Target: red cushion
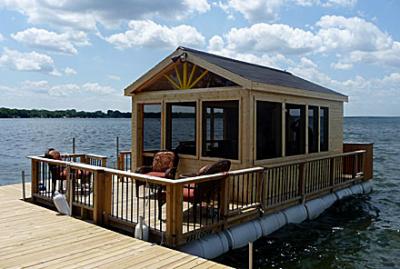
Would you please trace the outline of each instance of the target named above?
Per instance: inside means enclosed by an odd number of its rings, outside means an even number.
[[[189,184],[190,188],[186,187],[183,188],[183,200],[185,201],[189,201],[189,202],[194,200],[195,191],[194,187],[195,189],[195,184]]]
[[[147,175],[159,177],[164,178],[165,176],[165,172],[150,172],[145,175]]]

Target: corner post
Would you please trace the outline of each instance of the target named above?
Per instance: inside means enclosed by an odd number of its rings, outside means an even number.
[[[93,220],[95,224],[101,225],[102,223],[102,218],[104,201],[105,187],[104,180],[105,182],[105,172],[102,170],[97,170],[94,174],[94,190],[93,195],[94,193],[93,206]]]
[[[32,198],[34,198],[34,194],[37,194],[38,192],[39,170],[39,162],[33,159],[31,159],[31,194]]]
[[[178,246],[182,236],[183,208],[183,186],[180,184],[168,184],[166,188],[167,189],[166,196],[166,241],[169,246]]]

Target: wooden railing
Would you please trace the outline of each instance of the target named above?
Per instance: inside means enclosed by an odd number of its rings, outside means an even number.
[[[282,164],[271,165],[265,166],[264,174],[263,199],[264,212],[274,211],[278,208],[286,207],[292,204],[303,203],[308,200],[312,199],[325,193],[328,193],[350,185],[357,181],[364,179],[364,150],[351,152],[333,155],[326,157],[314,158],[305,160],[289,162]]]
[[[199,176],[180,179],[167,179],[119,170],[73,162],[51,160],[40,157],[32,157],[32,197],[37,201],[50,201],[54,189],[46,189],[53,181],[52,172],[48,172],[49,167],[56,167],[60,171],[66,171],[64,179],[55,179],[56,186],[68,186],[61,189],[66,194],[75,215],[85,218],[93,219],[95,223],[124,230],[131,234],[140,217],[143,217],[150,229],[152,241],[166,244],[170,246],[177,246],[201,237],[208,233],[217,232],[244,221],[254,219],[267,212],[273,212],[292,205],[301,203],[319,196],[351,185],[363,179],[365,166],[365,151],[361,150],[325,157],[291,162],[263,167],[256,167],[203,176]],[[79,188],[84,181],[88,190]],[[41,184],[46,185],[45,190]]]
[[[132,157],[131,151],[120,151],[119,154],[117,162],[117,168],[120,170],[127,171],[131,171],[131,155]]]

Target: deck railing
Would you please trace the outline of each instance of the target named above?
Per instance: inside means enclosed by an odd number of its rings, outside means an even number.
[[[131,155],[132,157],[131,151],[120,151],[119,154],[117,164],[117,168],[120,170],[126,171],[130,171],[131,169]]]
[[[302,203],[325,193],[349,186],[363,179],[365,166],[365,150],[361,150],[324,157],[232,171],[217,174],[179,179],[166,179],[114,169],[72,162],[50,160],[39,157],[32,157],[32,191],[34,199],[44,198],[48,201],[51,197],[51,190],[40,189],[41,184],[51,185],[51,176],[43,181],[42,176],[48,174],[47,168],[56,165],[68,173],[65,181],[55,182],[66,186],[63,190],[67,195],[75,215],[92,219],[96,223],[125,230],[131,233],[142,216],[150,229],[152,240],[172,246],[176,246],[201,237],[209,233],[218,231],[241,222],[259,217],[263,213],[276,211],[291,205]],[[90,191],[78,188],[83,185]]]

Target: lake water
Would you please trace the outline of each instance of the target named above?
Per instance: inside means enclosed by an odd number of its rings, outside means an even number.
[[[265,238],[258,240],[254,245],[255,268],[400,268],[400,118],[345,118],[344,137],[347,142],[374,142],[374,191],[371,195],[357,197],[337,204],[316,220],[305,222],[299,225],[290,225]],[[20,182],[21,169],[30,172],[30,164],[27,155],[42,154],[49,147],[57,148],[62,152],[72,152],[72,138],[76,137],[77,152],[89,152],[108,156],[112,163],[115,158],[116,137],[120,137],[120,150],[130,149],[130,119],[0,119],[0,185]],[[216,261],[236,267],[247,267],[247,248],[232,251],[216,259]],[[157,137],[156,132],[152,133],[150,125],[147,135],[150,141]]]

